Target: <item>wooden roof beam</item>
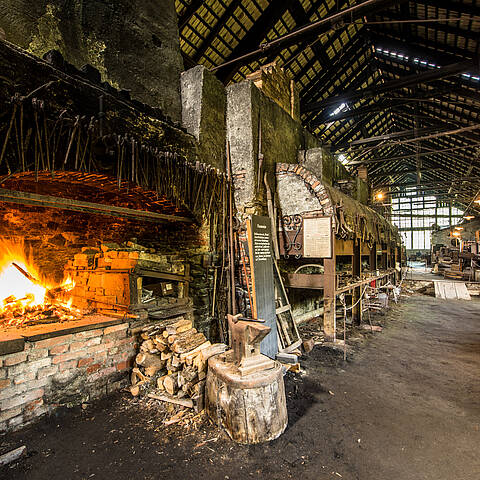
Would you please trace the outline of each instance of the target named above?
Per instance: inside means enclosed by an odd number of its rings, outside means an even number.
[[[391,29],[387,30],[377,26],[373,26],[368,29],[362,29],[360,32],[372,45],[405,54],[413,58],[424,58],[432,63],[439,64],[439,65],[453,63],[467,59],[474,59],[475,55],[470,51],[446,44],[441,45],[442,51],[434,47],[426,46],[427,40],[413,35],[408,40],[407,44],[404,39],[395,36],[396,32]]]
[[[347,78],[346,86],[351,89],[358,89],[370,79],[374,77],[375,73],[368,63],[364,63],[356,72]],[[308,123],[314,119],[319,115],[319,111],[312,111],[310,112],[303,113],[304,122]],[[338,84],[333,87],[332,95],[336,95],[344,89],[345,85]],[[318,92],[318,95],[329,89],[332,83],[336,83],[333,79],[329,82],[326,82],[321,92]],[[345,67],[342,71],[342,75],[345,74],[349,67]]]
[[[447,35],[453,35],[457,37],[462,37],[476,41],[478,38],[478,33],[455,26],[451,23],[443,23],[439,22],[434,24],[430,23],[431,24],[426,23],[422,25],[420,25],[426,29],[433,30],[444,33]],[[409,20],[413,21],[420,20],[416,17],[408,16],[406,17],[400,13],[390,10],[386,10],[380,13],[384,19],[388,19],[389,21],[402,20]],[[373,25],[373,26],[375,30],[375,25]],[[366,24],[368,27],[368,22]]]
[[[347,164],[347,166],[354,166],[364,164],[368,164],[381,163],[406,159],[414,158],[418,155],[415,152],[411,154],[394,156],[390,157],[381,157],[376,159],[353,161]],[[480,143],[469,146],[462,146],[440,149],[428,151],[423,151],[418,154],[419,156],[424,157],[435,155],[439,153],[446,152],[451,152],[455,151],[469,148],[473,148],[476,146],[480,147]]]
[[[326,123],[335,122],[358,117],[376,111],[382,111],[399,106],[409,104],[420,101],[442,96],[455,91],[453,86],[448,88],[416,92],[414,98],[409,95],[404,95],[389,99],[383,99],[379,102],[377,102],[363,106],[363,105],[344,112],[339,113],[334,116],[331,116],[329,110],[324,110],[310,125],[314,126]]]
[[[425,121],[430,123],[432,127],[439,128],[450,128],[458,129],[458,127],[463,130],[454,135],[459,135],[473,142],[477,142],[480,141],[480,133],[469,129],[470,125],[463,123],[455,122],[455,121],[444,116],[440,116],[425,108],[418,113],[427,114],[423,117]],[[416,112],[412,112],[410,105],[405,105],[397,108],[397,113],[403,113],[409,116],[413,115]],[[456,112],[456,115],[462,117],[462,113]],[[477,121],[479,120],[472,117],[470,121]],[[443,108],[444,112],[448,112],[448,108]]]
[[[234,58],[241,56],[250,51],[258,47],[259,43],[265,38],[267,34],[279,19],[283,16],[290,6],[295,0],[285,0],[280,7],[277,2],[270,2],[269,4],[248,32],[240,41],[225,60],[227,62]],[[233,78],[239,68],[245,63],[238,62],[227,68],[223,68],[217,72],[217,77],[226,84]],[[264,54],[259,56],[257,59],[267,55],[267,51]],[[254,59],[250,58],[247,63],[251,63]]]
[[[191,0],[190,4],[187,6],[183,13],[179,16],[178,21],[178,26],[180,31],[187,25],[189,21],[195,13],[201,6],[204,2],[201,0]]]
[[[329,62],[322,66],[322,70],[300,93],[302,103],[304,104],[313,101],[321,95],[335,80],[339,78],[351,67],[352,63],[363,54],[367,54],[368,47],[363,38],[357,36],[347,46],[340,57],[333,58]]]
[[[455,84],[452,78],[445,79],[429,82],[430,87],[440,89],[444,88],[446,91],[450,90],[452,91],[451,95],[455,95],[455,102],[458,96],[470,100],[475,103],[480,103],[480,95],[476,90],[478,89],[474,83],[467,84],[468,80],[461,77],[455,77]],[[416,65],[412,65],[398,62],[393,59],[388,59],[392,62],[391,64],[382,58],[378,57],[376,61],[379,67],[383,72],[387,72],[392,75],[400,76],[405,73],[404,69],[399,68],[392,63],[398,63],[398,65],[404,65],[409,67],[413,71]],[[464,84],[463,86],[457,85],[459,79]]]
[[[417,74],[407,75],[396,80],[391,81],[374,88],[367,88],[360,90],[351,91],[340,95],[331,97],[325,100],[319,102],[315,102],[304,106],[302,113],[322,110],[326,107],[342,103],[356,102],[362,99],[372,98],[378,95],[396,90],[447,77],[461,73],[473,68],[474,64],[471,60],[464,61],[448,65],[437,69],[431,70]]]
[[[213,28],[210,31],[198,49],[195,53],[192,58],[194,61],[198,63],[226,23],[233,14],[238,6],[242,3],[242,0],[232,0]]]
[[[226,83],[232,79],[239,67],[269,55],[271,50],[279,51],[300,42],[305,38],[323,33],[333,28],[340,22],[345,19],[349,20],[362,17],[376,11],[387,8],[393,4],[399,4],[408,0],[366,0],[360,4],[342,10],[303,27],[288,33],[264,44],[258,44],[259,39],[264,39],[271,28],[285,12],[292,0],[286,0],[279,9],[278,2],[271,2],[241,42],[237,45],[223,64],[211,70],[218,71],[217,76]],[[332,8],[336,9],[336,3]],[[255,46],[259,47],[254,50]]]
[[[451,0],[416,0],[416,3],[421,4],[427,6],[427,5],[438,8],[442,9],[446,9],[447,11],[474,16],[480,16],[480,8],[475,5],[469,4]]]

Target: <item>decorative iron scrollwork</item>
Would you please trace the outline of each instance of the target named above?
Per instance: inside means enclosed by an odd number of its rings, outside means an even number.
[[[297,259],[301,258],[302,244],[297,240],[303,226],[303,216],[296,214],[294,215],[286,215],[282,217],[282,222],[284,234],[284,248],[285,252],[284,254],[285,258],[289,258],[291,254],[294,254]],[[294,232],[293,237],[289,232]]]

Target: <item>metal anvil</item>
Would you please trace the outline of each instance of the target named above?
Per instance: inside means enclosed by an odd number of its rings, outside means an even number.
[[[247,375],[259,371],[273,368],[275,364],[273,360],[260,353],[260,343],[263,339],[271,330],[271,328],[258,322],[247,319],[240,321],[241,315],[227,315],[228,322],[231,336],[232,352],[232,361],[237,367],[241,375]]]

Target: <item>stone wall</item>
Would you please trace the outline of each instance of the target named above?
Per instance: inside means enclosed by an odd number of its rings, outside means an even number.
[[[235,199],[237,208],[242,212],[249,213],[262,213],[265,209],[265,190],[263,186],[263,172],[267,172],[271,189],[275,189],[274,167],[277,162],[292,163],[297,163],[299,150],[308,149],[319,146],[318,141],[284,110],[255,86],[250,80],[227,86],[227,139],[230,145],[232,168],[235,180]],[[257,188],[258,178],[259,126],[261,124],[261,153],[264,155],[260,185],[260,189]]]
[[[60,406],[71,406],[97,398],[119,389],[127,385],[129,372],[135,352],[135,339],[128,332],[129,323],[118,323],[114,325],[106,326],[96,325],[93,329],[51,337],[34,341],[25,341],[20,351],[0,356],[0,432],[15,429],[32,421],[40,416],[53,411]]]
[[[321,147],[305,150],[300,150],[298,153],[298,163],[313,173],[325,184],[332,185],[334,178],[334,162],[333,158],[326,148]]]
[[[300,121],[300,103],[298,90],[294,82],[284,71],[281,67],[277,67],[275,63],[262,66],[256,71],[246,76],[247,80],[252,80],[255,86],[259,89],[269,98],[275,102],[295,120]]]
[[[159,3],[153,0],[74,0],[67,2],[60,0],[40,0],[33,2],[26,0],[3,0],[0,4],[0,27],[5,30],[7,40],[40,57],[51,49],[59,50],[67,60],[78,68],[89,63],[99,70],[103,79],[118,88],[130,90],[133,98],[160,108],[175,121],[181,121],[180,74],[183,69],[183,62],[180,51],[176,12],[173,0],[165,0]]]

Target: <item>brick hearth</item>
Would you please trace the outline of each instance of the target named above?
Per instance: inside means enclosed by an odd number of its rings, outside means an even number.
[[[20,425],[24,425],[62,405],[69,406],[89,401],[121,388],[127,384],[128,373],[135,351],[135,338],[129,333],[129,323],[116,319],[92,315],[80,321],[63,323],[58,325],[35,327],[22,330],[22,335],[11,335],[0,343],[0,352],[16,350],[12,353],[0,355],[0,431],[12,430]]]

